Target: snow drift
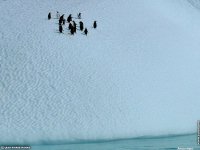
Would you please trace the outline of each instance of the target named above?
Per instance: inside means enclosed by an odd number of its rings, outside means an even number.
[[[20,0],[6,0],[0,2],[0,81],[0,144],[14,143],[21,144],[25,143],[72,142],[84,140],[100,140],[155,135],[176,134],[192,132],[196,131],[196,121],[199,117],[200,95],[200,48],[200,11],[195,8],[199,1],[175,0],[130,0],[122,1],[118,0],[110,1],[104,0],[100,1],[62,0],[36,0],[32,1]],[[82,11],[83,21],[90,31],[87,37],[78,32],[75,36],[70,36],[66,28],[63,34],[57,33],[58,27],[56,19],[47,20],[47,14],[51,11],[54,16],[57,10],[67,16],[71,13],[75,15]],[[97,30],[92,29],[92,23],[96,19],[98,26]]]

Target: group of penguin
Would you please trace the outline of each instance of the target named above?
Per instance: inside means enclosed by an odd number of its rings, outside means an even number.
[[[64,17],[64,13],[61,17],[60,15],[58,11],[57,10],[56,17],[58,20],[59,18],[59,32],[62,33],[63,33],[64,29],[63,31],[63,26],[61,26],[66,24],[66,20],[68,24],[68,28],[70,31],[71,35],[75,35],[73,34],[76,33],[77,29],[77,25],[75,21],[71,19],[73,18],[71,13],[67,18],[67,21]],[[87,28],[84,28],[84,25],[82,21],[80,21],[79,24],[79,30],[84,32],[85,35],[89,34],[88,33],[88,32]],[[97,27],[97,21],[94,21],[93,24],[93,28],[96,29]],[[48,19],[49,21],[52,17],[51,16],[51,12],[49,12],[48,15]],[[78,19],[81,19],[81,13],[78,13],[77,16]]]

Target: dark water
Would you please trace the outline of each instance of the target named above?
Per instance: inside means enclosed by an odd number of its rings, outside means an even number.
[[[32,146],[32,150],[176,150],[178,147],[183,148],[193,148],[193,150],[200,150],[200,145],[197,145],[197,135],[195,134],[190,134],[186,135],[170,136],[161,137],[143,138],[139,138],[123,140],[119,140],[103,142],[88,142],[74,144],[54,145],[44,145]]]

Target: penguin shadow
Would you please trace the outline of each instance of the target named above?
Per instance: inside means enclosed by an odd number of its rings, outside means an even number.
[[[79,20],[84,19],[82,18],[74,17],[74,19],[78,19]]]
[[[50,20],[48,21],[53,20],[58,20],[58,18],[53,18],[49,19],[45,17],[44,20]]]
[[[85,31],[83,30],[78,29],[76,30],[82,33]]]
[[[62,33],[57,29],[53,31],[55,32],[53,33],[64,34],[64,30]]]
[[[63,34],[65,33],[58,32],[60,31],[57,31],[53,32],[59,34]]]
[[[50,21],[52,19],[44,18],[44,20]]]
[[[98,28],[94,28],[93,26],[90,26],[90,29],[92,29],[96,30]]]
[[[66,26],[62,23],[60,24],[59,22],[55,22],[55,25],[56,23],[59,27],[61,25],[62,26]]]
[[[67,35],[72,35],[72,34],[68,32]]]
[[[87,36],[83,31],[81,34]]]
[[[47,18],[49,17],[45,17],[44,20],[53,20],[51,19],[56,20],[58,20],[58,18],[53,17],[50,19]]]

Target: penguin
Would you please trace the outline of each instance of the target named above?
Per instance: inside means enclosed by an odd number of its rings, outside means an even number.
[[[74,35],[74,27],[72,25],[72,28],[70,30],[71,35]]]
[[[48,20],[52,19],[51,18],[51,12],[49,12],[48,16]]]
[[[88,32],[87,28],[85,28],[84,32],[87,37]]]
[[[76,29],[77,25],[75,21],[73,21],[73,23],[74,33],[76,33]]]
[[[63,22],[60,18],[59,20],[59,25],[62,25],[62,21]]]
[[[81,19],[81,13],[78,13],[77,15],[78,19]]]
[[[62,21],[64,20],[64,14],[58,19]]]
[[[57,10],[56,16],[58,20],[60,17],[60,15],[58,11]]]
[[[63,21],[63,25],[65,25],[66,20],[64,18]]]
[[[68,28],[70,31],[73,27],[71,23],[70,22]]]
[[[62,33],[63,32],[63,28],[62,25],[59,25],[59,32]]]
[[[84,25],[82,21],[79,22],[80,28],[80,30],[83,31],[84,27]]]
[[[67,19],[67,23],[68,22],[72,21],[72,17],[71,14],[70,14]]]
[[[97,27],[97,23],[98,22],[94,21],[93,26],[96,30]]]

